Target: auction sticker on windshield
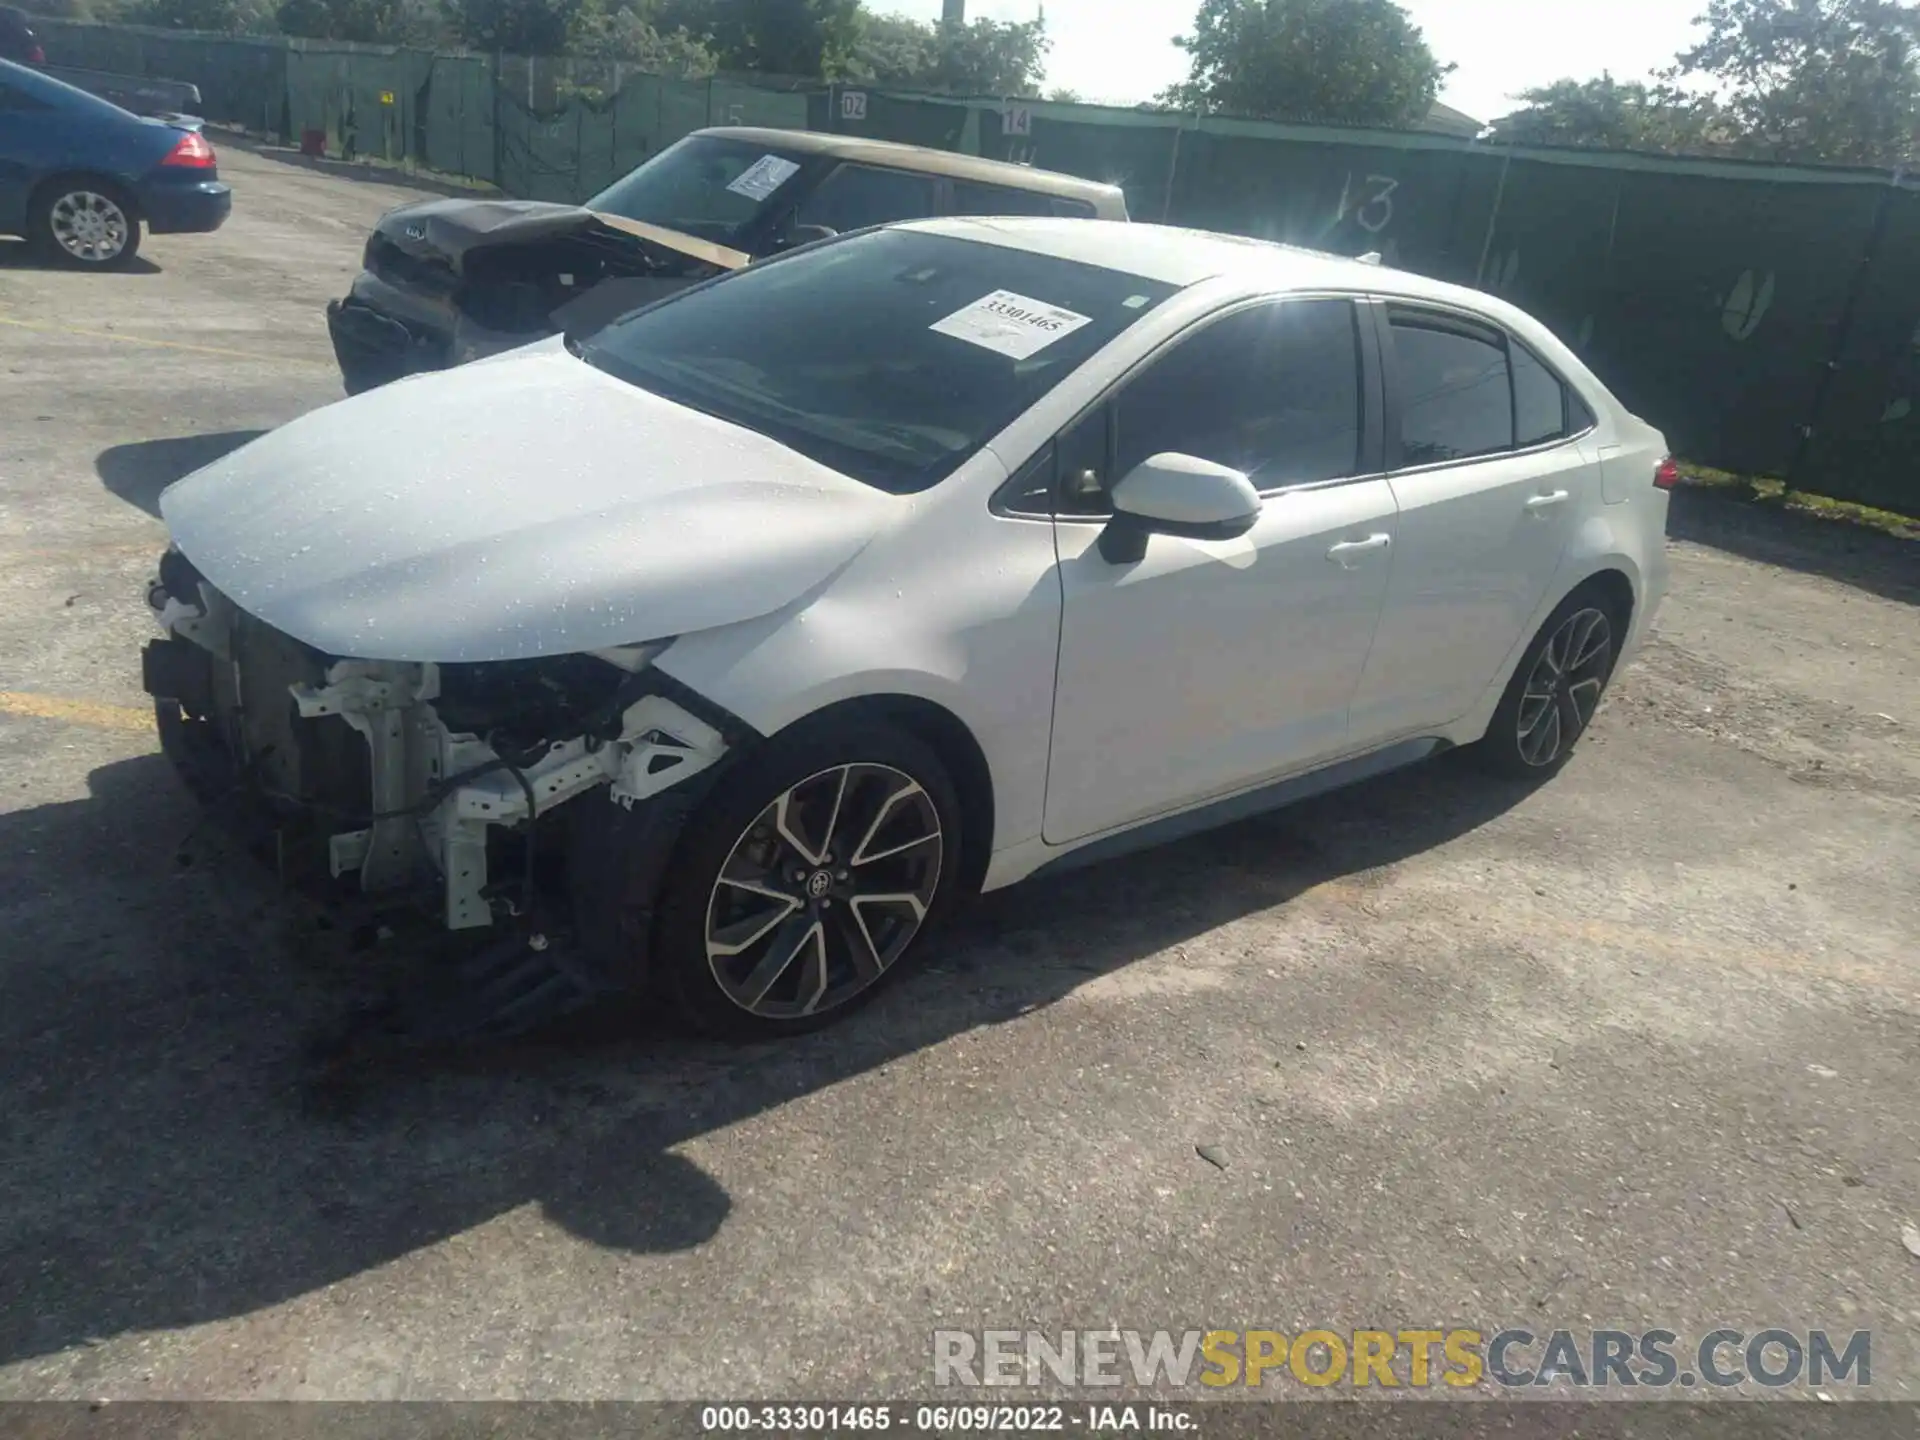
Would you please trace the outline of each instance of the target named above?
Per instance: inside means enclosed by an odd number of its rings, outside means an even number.
[[[798,171],[799,164],[770,153],[764,156],[743,172],[725,188],[755,201],[765,200]]]
[[[1090,317],[1002,289],[992,293],[933,324],[929,329],[1018,360],[1025,360],[1054,342],[1091,322]]]

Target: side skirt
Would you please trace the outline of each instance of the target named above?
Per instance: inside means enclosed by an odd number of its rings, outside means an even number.
[[[1443,739],[1428,737],[1406,741],[1247,791],[1086,843],[1037,867],[1027,878],[1054,875],[1198,834],[1403,768],[1449,746]]]

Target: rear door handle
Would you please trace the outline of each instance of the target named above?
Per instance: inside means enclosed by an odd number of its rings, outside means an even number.
[[[1372,535],[1363,540],[1338,543],[1329,548],[1328,558],[1346,568],[1353,568],[1353,563],[1364,554],[1386,550],[1392,541],[1390,535],[1382,533]]]
[[[1529,512],[1538,514],[1566,502],[1570,497],[1570,492],[1562,490],[1537,495],[1528,499],[1524,505]]]

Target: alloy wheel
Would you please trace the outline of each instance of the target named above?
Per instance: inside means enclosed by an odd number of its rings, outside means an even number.
[[[938,811],[924,787],[905,772],[886,765],[855,763],[822,770],[779,794],[734,843],[712,888],[706,910],[706,956],[714,980],[731,1002],[756,1017],[789,1020],[818,1015],[846,1003],[878,981],[907,948],[927,917],[939,884],[945,843]]]
[[[1532,767],[1548,767],[1579,738],[1595,711],[1610,670],[1612,655],[1611,625],[1606,613],[1590,606],[1576,611],[1556,629],[1536,661],[1520,700],[1517,717],[1517,746],[1523,762]]]
[[[81,190],[65,194],[55,201],[49,213],[53,240],[65,253],[85,263],[104,264],[114,260],[127,247],[131,223],[127,215],[114,200],[95,192]]]

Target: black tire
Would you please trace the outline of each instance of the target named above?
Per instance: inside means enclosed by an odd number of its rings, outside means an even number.
[[[739,1040],[801,1034],[843,1018],[872,998],[910,959],[926,934],[944,918],[957,894],[962,852],[961,809],[950,778],[935,753],[912,735],[877,719],[844,715],[827,724],[805,724],[773,739],[722,780],[686,825],[665,880],[653,936],[653,976],[686,1025],[702,1033]],[[743,940],[770,916],[770,925],[737,952],[709,960],[710,925],[716,945]],[[756,1009],[738,1000],[771,971]],[[805,842],[820,864],[782,837],[790,832]],[[722,870],[765,888],[745,889],[722,877]],[[783,966],[778,957],[790,935],[797,947]],[[828,808],[836,773],[844,775],[831,813]],[[912,839],[931,822],[938,830],[929,840]],[[882,892],[916,896],[913,902],[881,898]],[[785,796],[785,822],[770,819]],[[867,832],[867,812],[880,813]],[[817,1007],[800,1010],[811,995]],[[829,812],[839,821],[827,832]]]
[[[230,771],[223,767],[224,758],[209,723],[186,716],[177,702],[157,698],[154,702],[156,728],[163,752],[194,799],[205,807],[213,807],[232,791],[233,783]]]
[[[1472,749],[1482,768],[1509,780],[1545,781],[1563,769],[1598,707],[1614,669],[1626,622],[1614,597],[1598,585],[1576,587],[1549,616],[1523,654],[1483,738]]]
[[[30,210],[28,239],[37,253],[47,260],[84,270],[121,270],[130,265],[138,254],[143,230],[137,206],[123,188],[105,179],[78,175],[56,178],[37,191]],[[97,259],[67,246],[62,240],[62,227],[68,225],[73,210],[84,210],[101,217],[103,224],[113,224],[107,212],[116,213],[123,238],[118,249]]]

